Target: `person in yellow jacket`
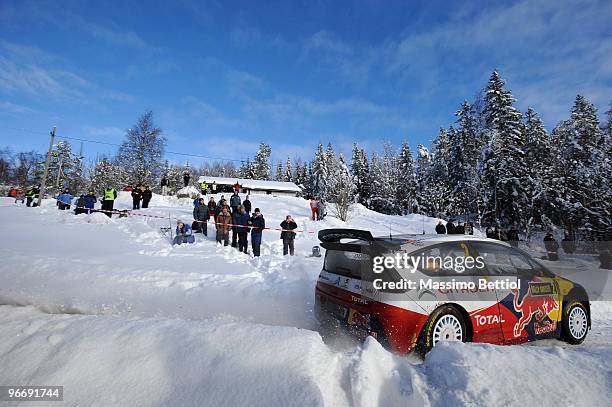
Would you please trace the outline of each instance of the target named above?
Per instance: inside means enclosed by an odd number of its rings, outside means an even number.
[[[207,194],[208,190],[208,185],[206,181],[204,181],[200,183],[201,191],[202,194],[205,195]]]
[[[110,218],[112,218],[112,213],[114,205],[114,201],[117,197],[117,191],[109,185],[104,191],[101,209],[104,211],[110,211],[108,212],[103,212]]]

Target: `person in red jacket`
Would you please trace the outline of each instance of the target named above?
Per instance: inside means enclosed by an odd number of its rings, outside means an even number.
[[[317,206],[317,202],[316,198],[312,197],[310,201],[310,206],[312,214],[312,220],[314,221],[319,219],[319,216]]]

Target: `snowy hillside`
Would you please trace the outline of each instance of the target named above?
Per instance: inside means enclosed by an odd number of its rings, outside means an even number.
[[[323,222],[310,221],[308,202],[300,198],[252,196],[252,205],[261,208],[268,227],[277,227],[287,214],[294,216],[302,233],[297,234],[295,257],[283,257],[279,231],[265,231],[260,259],[214,243],[214,226],[209,225],[209,238],[198,235],[196,244],[172,247],[159,228],[176,224],[176,218],[191,221],[192,200],[155,196],[149,208],[136,212],[163,217],[112,218],[99,214],[73,216],[73,212],[57,211],[53,201],[46,201],[41,209],[13,205],[12,199],[0,198],[0,220],[5,231],[0,251],[0,371],[4,383],[64,385],[64,405],[324,405],[510,405],[531,404],[537,399],[544,405],[604,405],[612,396],[612,355],[609,340],[612,330],[611,303],[593,303],[593,328],[584,344],[573,348],[555,340],[511,348],[477,344],[445,344],[434,349],[423,362],[412,356],[402,358],[388,352],[372,339],[363,344],[345,338],[324,342],[312,313],[314,285],[323,260],[307,256],[318,242],[316,232],[323,228],[346,226],[330,214]],[[438,220],[419,216],[391,217],[356,206],[352,211],[348,226],[372,230],[375,235],[432,232]],[[116,209],[132,207],[129,195],[121,192]]]

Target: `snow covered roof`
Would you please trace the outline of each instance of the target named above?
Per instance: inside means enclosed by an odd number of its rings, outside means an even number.
[[[214,181],[218,185],[234,185],[237,181],[242,187],[242,188],[258,190],[287,191],[299,193],[301,190],[295,183],[289,182],[258,180],[238,178],[217,177],[207,176],[200,176],[198,180],[199,184],[204,181],[211,185]]]

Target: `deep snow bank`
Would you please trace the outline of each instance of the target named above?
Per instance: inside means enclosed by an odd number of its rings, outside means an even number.
[[[3,331],[0,346],[0,368],[3,383],[28,383],[64,385],[64,405],[121,406],[146,405],[167,406],[217,405],[222,406],[346,406],[398,406],[533,405],[552,406],[565,405],[596,406],[606,405],[612,395],[609,381],[612,371],[609,346],[562,347],[558,346],[527,346],[503,347],[480,344],[447,343],[434,348],[422,363],[414,364],[385,350],[371,337],[363,345],[347,352],[336,352],[327,347],[317,332],[287,327],[274,327],[257,324],[158,318],[130,318],[110,316],[49,315],[29,307],[0,306],[0,325]]]

